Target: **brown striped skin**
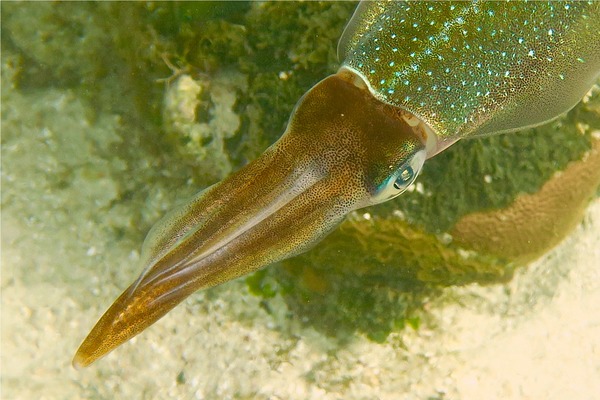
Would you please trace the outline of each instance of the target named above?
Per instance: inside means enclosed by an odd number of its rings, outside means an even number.
[[[151,231],[144,245],[142,260],[146,268],[138,280],[126,289],[102,317],[81,345],[74,358],[73,365],[80,368],[88,365],[147,328],[195,291],[213,286],[249,273],[271,263],[304,252],[333,229],[352,210],[372,204],[378,191],[407,159],[424,148],[422,134],[406,122],[401,111],[376,100],[365,90],[354,85],[355,78],[345,71],[322,80],[300,100],[290,120],[285,134],[258,159],[168,215]]]

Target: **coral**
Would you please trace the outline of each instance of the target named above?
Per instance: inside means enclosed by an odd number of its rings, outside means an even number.
[[[475,212],[462,217],[453,228],[451,233],[455,240],[463,243],[481,253],[500,255],[524,262],[530,261],[538,257],[560,242],[581,220],[588,203],[600,185],[600,137],[594,141],[594,146],[582,160],[570,163],[565,170],[559,172],[546,182],[537,193],[520,195],[513,203],[504,209],[485,212]]]
[[[240,118],[233,110],[236,100],[235,92],[237,87],[244,87],[244,77],[239,74],[231,73],[225,73],[217,76],[210,81],[199,79],[195,80],[188,75],[181,75],[167,90],[165,96],[164,116],[165,132],[168,138],[176,144],[181,155],[187,158],[189,167],[199,176],[202,182],[213,182],[222,179],[232,172],[232,165],[225,147],[226,140],[235,135],[240,125]],[[198,118],[198,113],[206,109],[204,120]],[[208,95],[202,96],[205,91]]]

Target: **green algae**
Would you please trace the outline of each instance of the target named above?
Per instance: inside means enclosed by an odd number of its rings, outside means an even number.
[[[252,292],[268,298],[281,294],[295,314],[303,316],[306,321],[325,333],[342,338],[357,331],[376,341],[383,341],[391,331],[403,328],[407,324],[414,324],[422,306],[430,296],[434,296],[441,286],[458,285],[474,282],[482,284],[504,282],[511,278],[515,268],[514,264],[495,257],[467,251],[396,217],[388,219],[378,217],[366,219],[356,216],[344,223],[311,251],[305,254],[282,262],[280,267],[262,271],[246,279]]]

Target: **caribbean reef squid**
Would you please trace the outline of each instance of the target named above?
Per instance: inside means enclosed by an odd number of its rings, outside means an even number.
[[[295,106],[284,134],[257,159],[219,183],[213,185],[168,214],[151,229],[143,245],[140,262],[144,270],[103,315],[76,352],[73,362],[75,367],[86,366],[146,329],[194,292],[220,284],[308,250],[330,232],[353,210],[390,200],[405,191],[417,177],[425,161],[462,139],[539,125],[571,109],[600,77],[600,2],[473,2],[363,2],[357,7],[338,44],[339,70],[310,89]]]

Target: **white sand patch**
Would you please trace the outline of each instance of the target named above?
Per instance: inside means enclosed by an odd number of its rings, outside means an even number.
[[[151,329],[88,369],[78,372],[69,367],[70,359],[83,335],[116,293],[106,293],[93,299],[94,308],[83,307],[55,283],[43,283],[27,286],[4,275],[2,297],[2,397],[9,399],[113,398],[282,399],[516,399],[597,399],[600,392],[600,267],[600,202],[596,202],[589,210],[584,224],[558,248],[527,270],[523,270],[506,286],[452,288],[430,306],[429,322],[416,332],[411,330],[393,335],[382,345],[359,338],[349,346],[341,348],[312,330],[300,329],[294,319],[276,316],[285,312],[283,304],[274,317],[261,310],[258,298],[246,295],[243,282],[233,282],[215,291],[194,296]],[[17,263],[28,257],[21,249],[4,246],[3,263]]]

